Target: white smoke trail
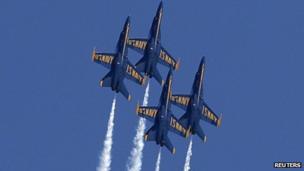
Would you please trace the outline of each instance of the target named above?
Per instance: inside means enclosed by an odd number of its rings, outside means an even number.
[[[156,163],[155,171],[159,171],[160,169],[161,153],[161,149],[160,147],[159,151]]]
[[[187,153],[187,154],[184,166],[184,171],[189,171],[190,169],[190,164],[192,153],[192,137],[191,137],[188,148]]]
[[[133,140],[133,144],[134,144],[133,148],[129,157],[129,162],[128,160],[127,167],[128,171],[140,171],[142,166],[142,159],[143,155],[144,141],[143,139],[146,121],[144,118],[140,118],[139,121],[138,126],[136,131],[136,135]],[[146,87],[143,102],[143,106],[147,106],[148,102],[149,94],[149,81]]]
[[[116,103],[116,96],[115,96],[112,103],[112,106],[109,119],[108,122],[108,126],[106,136],[105,138],[103,150],[101,155],[100,158],[99,166],[97,167],[97,171],[108,171],[112,168],[110,168],[111,160],[111,153],[112,145],[113,141],[112,140],[114,123],[114,119]]]

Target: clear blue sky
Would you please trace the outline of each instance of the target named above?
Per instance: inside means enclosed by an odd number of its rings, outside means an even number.
[[[195,72],[201,57],[205,54],[207,64],[204,89],[206,102],[218,113],[223,113],[223,126],[219,129],[200,122],[209,139],[205,145],[195,136],[191,166],[192,170],[272,170],[273,161],[290,161],[299,160],[304,162],[304,115],[303,111],[304,35],[304,2],[300,0],[253,0],[206,0],[204,1],[164,1],[164,16],[162,26],[162,43],[173,56],[181,58],[181,69],[174,73],[173,91],[179,93],[189,93]],[[113,52],[120,32],[127,14],[131,16],[131,37],[146,37],[159,1],[125,0],[106,1],[102,0],[77,1],[67,0],[1,0],[0,5],[0,128],[0,171],[67,171],[84,171],[95,170],[102,146],[111,105],[114,94],[110,90],[99,88],[98,81],[106,74],[107,70],[91,61],[91,54],[93,47],[105,52]],[[131,147],[138,119],[135,113],[136,103],[142,101],[144,89],[131,82],[126,82],[127,87],[133,95],[133,100],[129,103],[120,95],[118,95],[114,134],[112,170],[124,170]],[[177,150],[176,155],[172,155],[163,148],[161,170],[182,170],[188,144],[188,140],[169,134]],[[154,170],[158,149],[154,143],[150,142],[145,145],[144,153],[143,170]],[[155,80],[151,80],[151,93],[149,104],[156,105],[160,94],[160,87]],[[130,50],[129,57],[132,62],[139,60],[141,56]],[[174,107],[175,116],[180,117],[184,112]],[[159,66],[164,78],[167,71],[165,67]]]

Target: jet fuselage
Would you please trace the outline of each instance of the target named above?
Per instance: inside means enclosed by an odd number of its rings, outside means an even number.
[[[195,129],[191,129],[199,125],[200,118],[202,114],[203,108],[203,104],[202,93],[203,95],[202,89],[203,85],[204,69],[205,69],[204,66],[205,66],[204,59],[202,59],[200,66],[196,74],[192,88],[192,93],[189,103],[188,107],[187,105],[188,121],[187,128],[190,128],[193,134],[195,134]]]
[[[121,82],[124,80],[126,72],[125,73],[127,66],[127,56],[128,50],[127,52],[127,47],[126,43],[127,43],[130,26],[129,20],[128,18],[124,26],[124,30],[121,32],[116,48],[117,53],[111,66],[111,71],[113,71],[112,83],[111,88],[117,92],[119,91],[119,87]]]
[[[154,68],[156,68],[158,61],[159,56],[161,49],[161,47],[159,43],[155,42],[154,38],[150,38],[148,42],[147,47],[144,53],[144,59],[145,57],[147,61],[146,64],[144,73],[151,78],[152,76],[153,71],[154,73]]]
[[[188,123],[186,127],[190,129],[193,134],[195,134],[195,130],[191,128],[193,128],[197,125],[199,125],[200,117],[202,110],[200,102],[201,101],[196,99],[198,99],[196,94],[195,94],[191,97],[190,102],[187,108],[188,119]]]
[[[171,113],[170,111],[171,105],[170,100],[171,90],[172,78],[171,71],[170,71],[167,78],[166,83],[163,88],[163,90],[161,94],[159,107],[158,114],[157,114],[155,119],[155,123],[157,126],[157,134],[156,143],[161,145],[162,146],[164,145],[165,137],[167,137],[168,132],[170,124]]]
[[[154,71],[154,67],[155,69],[158,62],[158,60],[161,50],[161,45],[160,43],[161,39],[160,30],[162,15],[163,8],[161,3],[157,11],[157,12],[156,16],[155,16],[152,24],[150,30],[149,38],[147,44],[144,54],[144,58],[146,58],[147,62],[146,61],[145,71],[144,71],[146,75],[147,75],[151,78]]]

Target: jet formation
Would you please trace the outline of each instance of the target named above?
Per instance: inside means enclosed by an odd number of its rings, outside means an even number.
[[[117,43],[115,53],[99,53],[94,47],[92,58],[94,62],[102,65],[110,70],[100,81],[100,87],[111,87],[112,91],[121,94],[130,101],[131,96],[124,83],[124,77],[140,85],[144,85],[147,78],[154,78],[158,83],[162,85],[162,90],[158,105],[152,106],[141,106],[137,105],[136,112],[139,117],[145,118],[153,123],[152,127],[146,132],[143,138],[147,141],[155,141],[157,145],[164,146],[173,154],[177,151],[169,138],[167,133],[172,132],[182,137],[186,138],[195,133],[204,143],[208,139],[200,125],[200,119],[218,127],[221,125],[222,115],[220,117],[208,106],[203,97],[203,83],[205,68],[205,57],[202,58],[193,82],[191,94],[187,95],[181,94],[172,94],[172,86],[173,70],[179,69],[179,61],[169,54],[167,50],[161,45],[161,23],[163,15],[163,3],[160,2],[155,16],[151,25],[148,38],[129,38],[130,26],[130,17],[127,17],[124,26]],[[127,58],[128,52],[128,48],[134,50],[143,56],[134,66]],[[158,62],[169,68],[166,81],[163,80],[161,75],[157,68]],[[178,119],[174,115],[171,109],[172,104],[182,109],[186,112]]]

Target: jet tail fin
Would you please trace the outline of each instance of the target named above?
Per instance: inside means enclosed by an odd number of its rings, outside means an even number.
[[[107,73],[100,82],[100,86],[103,87],[111,87],[111,82],[112,72],[111,71]]]

